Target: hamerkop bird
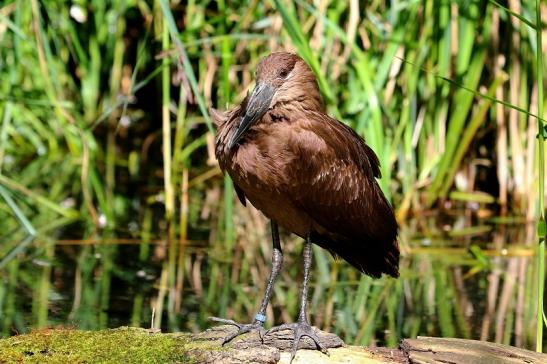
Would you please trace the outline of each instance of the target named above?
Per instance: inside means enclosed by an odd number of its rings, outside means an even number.
[[[398,227],[391,207],[382,192],[375,178],[380,177],[379,161],[376,155],[352,129],[326,114],[315,76],[307,64],[297,55],[282,52],[268,55],[258,63],[255,89],[238,107],[227,113],[211,110],[217,128],[216,153],[221,169],[230,175],[240,201],[245,205],[247,199],[271,220],[273,247],[272,270],[260,309],[251,324],[240,324],[230,320],[211,318],[216,321],[236,325],[240,330],[224,339],[224,343],[245,332],[256,329],[263,335],[266,310],[274,282],[281,268],[283,257],[279,239],[278,225],[306,240],[303,251],[304,277],[300,299],[300,311],[297,323],[281,325],[265,333],[289,328],[294,330],[293,358],[301,336],[310,336],[321,351],[327,352],[308,322],[306,308],[313,243],[329,251],[333,256],[342,258],[363,273],[378,278],[384,273],[393,277],[398,277],[399,252],[397,238]]]

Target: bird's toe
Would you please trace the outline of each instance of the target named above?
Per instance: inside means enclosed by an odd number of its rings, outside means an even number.
[[[315,331],[307,322],[300,322],[295,325],[296,326],[295,331],[295,337],[293,347],[296,352],[298,348],[301,337],[307,336],[313,340],[316,345],[317,350],[321,350],[320,351],[328,356],[328,351]]]
[[[295,334],[295,340],[294,347],[297,348],[300,340],[302,337],[307,336],[311,338],[315,343],[318,350],[327,355],[329,355],[328,351],[315,331],[308,323],[304,323],[299,325],[298,324]]]
[[[242,324],[237,322],[233,320],[220,318],[216,317],[209,317],[210,320],[228,325],[232,325],[237,327],[237,331],[223,338],[222,343],[223,346],[237,337],[244,334],[252,331],[256,329],[262,342],[263,338],[266,333],[265,329],[263,328],[263,324],[259,322],[255,322],[250,324]]]
[[[302,321],[302,322],[283,324],[279,326],[274,327],[266,331],[266,335],[285,330],[292,330],[294,334],[293,345],[292,345],[290,362],[292,363],[297,351],[299,348],[300,341],[305,335],[312,339],[316,346],[316,349],[320,351],[324,354],[328,356],[329,355],[328,351],[322,341],[319,337],[314,329],[308,322]]]
[[[239,328],[242,325],[230,319],[225,319],[217,317],[209,317],[209,320],[213,321],[230,325],[233,325]]]
[[[269,329],[265,332],[265,335],[268,335],[279,331],[288,330],[296,330],[296,325],[295,323],[291,323],[289,324],[284,324],[277,326],[273,327]]]

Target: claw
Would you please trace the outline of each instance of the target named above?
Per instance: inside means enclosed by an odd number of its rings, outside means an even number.
[[[265,335],[272,333],[289,329],[294,331],[294,327],[296,324],[294,323],[292,324],[284,324],[277,326],[273,327],[266,331]]]
[[[293,323],[289,324],[283,324],[279,326],[274,327],[266,331],[265,335],[284,330],[289,329],[294,332],[294,337],[293,346],[292,346],[290,363],[292,363],[298,349],[300,339],[305,336],[309,337],[313,340],[316,345],[317,349],[327,356],[329,356],[328,350],[324,346],[314,330],[307,322],[302,321],[302,322]]]
[[[251,324],[242,324],[238,323],[233,320],[220,318],[216,317],[209,317],[210,320],[217,322],[235,326],[239,329],[236,332],[227,336],[223,339],[222,346],[229,342],[238,336],[249,332],[253,330],[257,330],[260,338],[263,343],[263,338],[265,334],[265,330],[260,322],[255,322]]]
[[[241,325],[233,320],[220,318],[216,317],[209,317],[209,321],[210,320],[217,322],[226,324],[233,325],[239,328]]]

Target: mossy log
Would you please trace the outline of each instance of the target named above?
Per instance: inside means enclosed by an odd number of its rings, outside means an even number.
[[[225,346],[221,346],[221,339],[235,330],[233,326],[218,326],[199,334],[177,333],[160,333],[155,330],[122,327],[117,329],[97,331],[84,331],[68,329],[45,329],[0,340],[0,363],[265,363],[288,363],[290,358],[290,349],[292,342],[292,331],[282,331],[266,336],[262,340],[256,332],[240,336]],[[315,344],[310,340],[304,339],[293,363],[428,363],[464,363],[468,364],[497,363],[547,363],[547,355],[503,345],[477,341],[460,339],[423,337],[403,340],[398,348],[369,348],[345,345],[335,335],[317,330],[318,334],[329,348],[329,357],[316,350],[304,350],[314,348]]]

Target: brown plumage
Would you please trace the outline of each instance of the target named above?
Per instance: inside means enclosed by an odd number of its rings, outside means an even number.
[[[287,230],[305,238],[310,234],[312,242],[326,249],[334,255],[339,256],[364,273],[378,278],[383,272],[397,278],[398,272],[399,251],[397,240],[397,224],[391,208],[374,178],[380,177],[379,161],[375,154],[351,128],[325,114],[321,98],[315,77],[305,62],[298,56],[288,53],[274,53],[262,60],[257,68],[257,83],[271,83],[277,86],[277,90],[266,113],[247,130],[236,146],[230,149],[228,144],[246,110],[249,97],[244,100],[240,106],[225,114],[214,111],[213,115],[218,131],[216,141],[216,156],[222,169],[232,177],[240,201],[245,205],[245,197],[258,209]],[[286,78],[281,76],[288,71]]]
[[[227,342],[240,334],[256,329],[263,333],[266,309],[271,295],[274,282],[281,268],[283,258],[277,229],[279,225],[305,239],[303,252],[304,278],[300,299],[300,311],[297,323],[283,325],[271,329],[264,334],[284,329],[293,329],[295,336],[291,360],[295,355],[300,338],[305,335],[311,337],[322,352],[327,350],[308,322],[306,309],[311,257],[311,243],[315,243],[345,260],[362,272],[377,278],[384,273],[398,278],[399,250],[397,240],[397,225],[394,215],[375,178],[380,177],[379,161],[374,153],[352,129],[326,114],[314,74],[300,57],[289,53],[272,53],[259,63],[257,71],[257,84],[252,94],[244,99],[240,106],[226,113],[210,110],[217,128],[216,155],[221,168],[231,176],[239,199],[245,205],[247,200],[271,219],[273,244],[272,271],[262,303],[253,323],[242,325],[231,320],[212,318],[216,321],[236,325],[238,330],[223,341]]]

